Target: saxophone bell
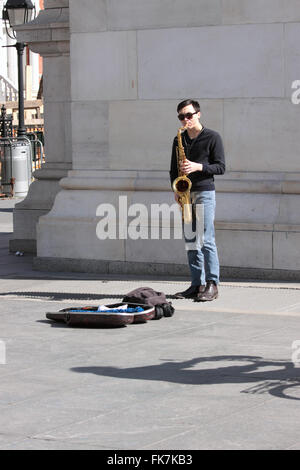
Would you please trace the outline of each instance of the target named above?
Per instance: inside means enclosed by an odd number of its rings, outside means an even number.
[[[189,178],[187,176],[186,178],[179,176],[181,177],[176,178],[173,183],[173,189],[176,193],[180,194],[181,193],[185,193],[185,192],[190,190],[191,188],[191,182]]]

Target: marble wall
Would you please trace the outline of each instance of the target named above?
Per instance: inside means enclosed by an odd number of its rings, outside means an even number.
[[[224,141],[227,164],[227,174],[216,179],[218,205],[216,227],[221,263],[225,271],[247,276],[250,271],[259,277],[299,277],[300,215],[299,117],[300,105],[291,103],[292,82],[300,78],[300,3],[296,0],[285,2],[276,0],[132,0],[70,0],[70,98],[72,170],[60,182],[61,190],[51,211],[40,219],[38,225],[38,257],[36,262],[40,269],[51,266],[74,269],[74,259],[80,269],[108,270],[117,265],[119,270],[124,272],[150,262],[154,272],[179,272],[186,270],[182,242],[175,240],[170,243],[155,243],[151,240],[102,242],[96,237],[96,210],[99,204],[127,194],[130,200],[141,200],[149,205],[155,201],[173,202],[168,178],[171,144],[178,127],[176,104],[183,99],[191,96],[201,102],[203,124],[220,132]],[[54,70],[49,68],[49,83],[65,78],[57,62]],[[68,2],[48,0],[47,8],[66,7]],[[54,145],[63,145],[64,135]],[[56,125],[51,117],[49,125]],[[93,268],[86,260],[93,260]]]

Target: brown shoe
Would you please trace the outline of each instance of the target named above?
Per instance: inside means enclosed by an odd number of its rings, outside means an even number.
[[[182,292],[179,292],[175,294],[175,298],[181,299],[188,298],[196,298],[199,292],[199,286],[195,286],[191,285],[189,288]]]
[[[201,293],[200,290],[195,300],[196,301],[211,301],[217,298],[218,296],[218,289],[216,283],[213,281],[208,281],[205,288],[204,292]]]
[[[200,294],[203,294],[205,292],[206,286],[207,285],[200,285],[199,288],[197,296]]]

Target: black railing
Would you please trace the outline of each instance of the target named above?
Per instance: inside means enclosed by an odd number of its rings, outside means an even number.
[[[32,156],[33,170],[40,168],[44,161],[44,154],[43,150],[44,144],[44,127],[40,125],[36,126],[30,125],[25,125],[26,131],[25,137],[30,140],[32,152]],[[18,134],[18,126],[13,125],[13,115],[7,115],[5,105],[2,105],[1,109],[0,118],[0,140],[5,141],[10,138],[12,139],[17,138]]]

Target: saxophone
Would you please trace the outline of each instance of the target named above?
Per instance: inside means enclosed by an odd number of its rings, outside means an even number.
[[[178,201],[181,207],[182,213],[182,219],[184,223],[192,223],[192,213],[190,193],[191,188],[192,184],[190,179],[180,170],[180,163],[185,161],[186,157],[184,149],[182,142],[181,133],[185,128],[185,126],[179,128],[177,134],[178,145],[176,149],[177,154],[177,158],[178,176],[173,182],[172,187],[173,191],[178,195]]]

